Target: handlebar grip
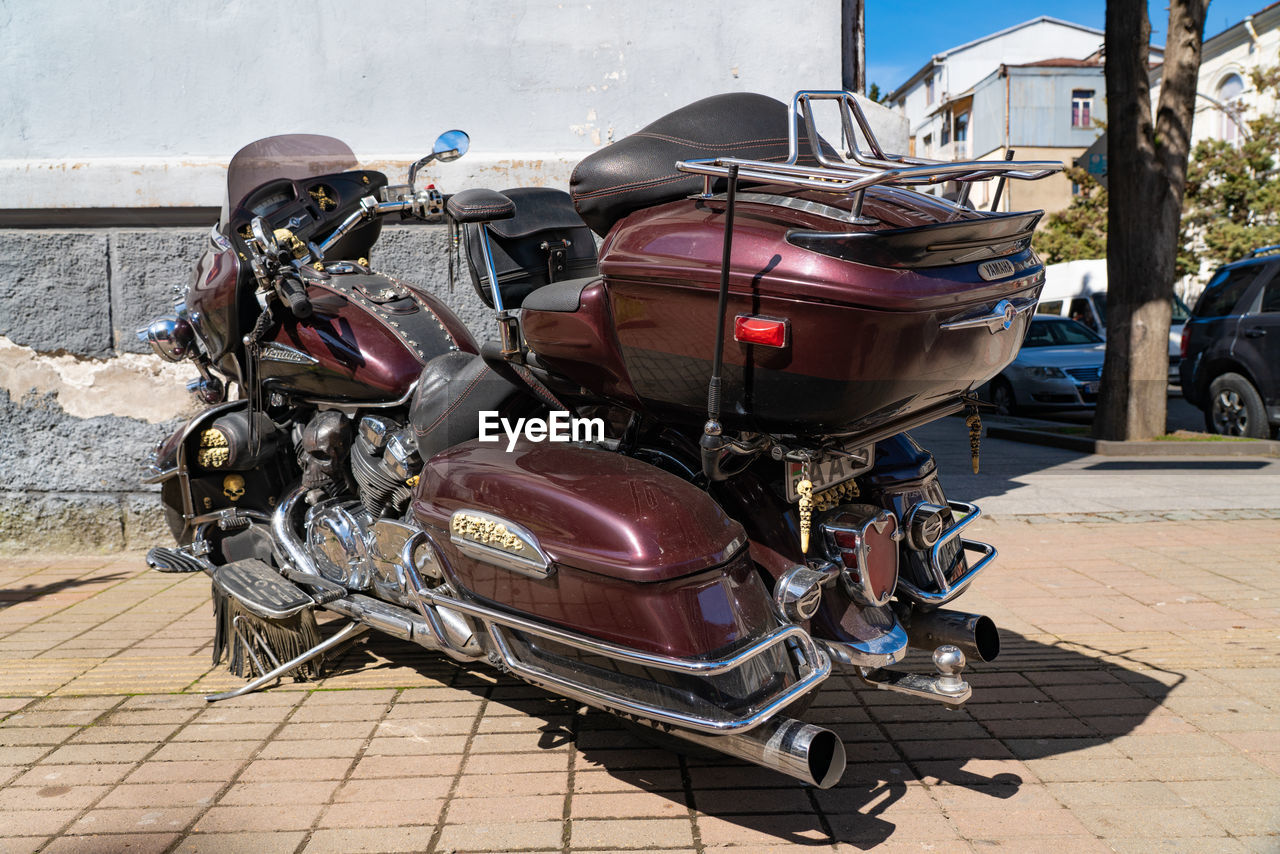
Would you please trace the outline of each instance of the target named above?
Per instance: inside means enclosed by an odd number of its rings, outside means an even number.
[[[305,285],[286,278],[281,284],[282,295],[289,305],[290,309],[295,316],[302,319],[310,317],[313,312],[313,308],[305,290]]]

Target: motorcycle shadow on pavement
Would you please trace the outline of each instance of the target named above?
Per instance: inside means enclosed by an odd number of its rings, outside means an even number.
[[[27,584],[20,587],[0,588],[0,608],[5,608],[19,603],[53,596],[78,588],[97,588],[83,591],[83,597],[92,596],[102,588],[130,578],[132,574],[123,572],[116,572],[105,575],[95,575],[87,578],[73,577],[42,585]]]
[[[961,710],[867,687],[853,675],[833,674],[800,718],[832,729],[843,739],[849,762],[840,784],[826,791],[806,787],[779,773],[688,745],[680,754],[658,745],[614,716],[585,707],[486,668],[455,665],[403,642],[379,636],[351,649],[334,664],[331,674],[410,664],[428,677],[487,700],[483,717],[522,714],[542,719],[531,761],[539,752],[574,750],[566,785],[576,793],[646,792],[644,812],[591,818],[676,817],[693,810],[703,844],[820,845],[843,843],[865,850],[894,838],[900,824],[911,829],[911,838],[948,806],[1019,808],[1019,793],[1028,782],[1038,782],[1035,766],[1065,759],[1088,763],[1096,753],[1116,750],[1107,744],[1138,729],[1186,677],[1142,660],[1143,650],[1094,650],[1079,644],[1047,643],[1004,630],[1002,655],[996,663],[972,666],[965,674],[974,687],[974,698]],[[903,669],[929,670],[929,656],[913,651]]]

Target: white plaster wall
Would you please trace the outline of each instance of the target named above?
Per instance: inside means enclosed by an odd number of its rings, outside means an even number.
[[[394,178],[446,128],[463,127],[473,136],[472,154],[436,173],[448,188],[539,182],[563,183],[580,157],[695,99],[725,91],[756,91],[786,100],[798,88],[840,87],[840,0],[797,0],[782,7],[766,0],[683,0],[453,0],[449,2],[217,0],[60,0],[0,3],[0,185],[6,189],[0,207],[219,205],[225,162],[243,144],[266,135],[289,132],[326,133],[346,140],[364,160],[387,167]]]

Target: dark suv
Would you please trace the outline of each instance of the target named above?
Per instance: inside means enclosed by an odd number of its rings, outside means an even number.
[[[1182,332],[1180,375],[1184,398],[1204,411],[1208,432],[1268,439],[1280,424],[1280,245],[1255,250],[1246,258],[1219,268],[1197,302]]]

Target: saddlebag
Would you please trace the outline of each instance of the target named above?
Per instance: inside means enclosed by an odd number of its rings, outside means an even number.
[[[597,273],[597,256],[594,238],[577,213],[568,194],[552,188],[530,187],[504,190],[503,194],[512,200],[516,209],[514,217],[486,225],[468,224],[463,227],[472,282],[481,300],[492,308],[493,303],[481,248],[480,228],[487,228],[499,287],[506,309],[519,308],[525,297],[535,289],[556,281],[593,276]]]
[[[769,594],[747,553],[745,532],[705,492],[662,470],[623,455],[566,444],[520,442],[508,453],[505,436],[501,443],[467,442],[427,461],[413,504],[414,515],[443,553],[451,580],[468,594],[488,603],[612,643],[661,655],[692,658],[726,650],[777,628]]]

